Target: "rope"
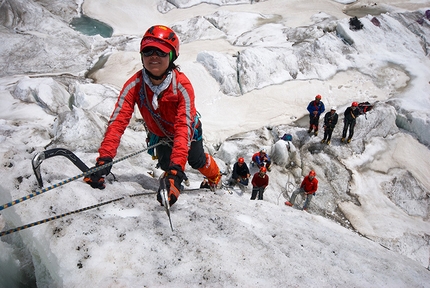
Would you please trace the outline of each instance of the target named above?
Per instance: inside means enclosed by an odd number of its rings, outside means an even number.
[[[149,100],[146,93],[145,82],[143,81],[141,89],[139,92],[140,97],[141,101],[141,104],[145,106],[145,107],[150,113],[153,119],[159,128],[170,141],[173,142],[173,134],[169,133],[159,121],[161,120],[161,121],[170,126],[173,126],[173,123],[171,123],[162,118],[160,114],[153,111],[151,103],[149,103]],[[146,99],[146,102],[143,100]]]
[[[150,149],[159,145],[164,144],[165,141],[160,141],[160,142],[124,157],[109,163],[99,166],[94,167],[87,171],[52,185],[46,188],[40,189],[28,195],[7,203],[0,206],[0,211],[34,197],[38,195],[42,194],[55,188],[57,188],[68,183],[80,178],[94,173],[119,162],[139,154]]]
[[[29,228],[58,219],[70,215],[79,213],[88,210],[115,202],[125,199],[125,197],[121,197],[116,199],[115,199],[104,202],[83,208],[52,217],[25,225],[11,229],[6,231],[0,232],[0,237],[19,231]],[[148,193],[143,193],[133,194],[128,197],[134,197],[146,195],[156,194],[158,192],[150,192]]]

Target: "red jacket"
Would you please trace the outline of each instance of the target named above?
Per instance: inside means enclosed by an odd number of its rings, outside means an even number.
[[[134,111],[135,104],[137,104],[148,130],[152,133],[160,137],[169,137],[174,140],[171,157],[171,165],[175,164],[180,165],[184,171],[187,160],[188,152],[194,132],[194,124],[196,115],[194,90],[188,78],[182,73],[176,70],[173,70],[172,80],[169,86],[161,93],[161,97],[158,101],[158,109],[153,111],[152,100],[154,94],[150,88],[143,82],[142,71],[135,73],[124,85],[120,93],[114,110],[109,121],[107,129],[99,151],[100,157],[109,157],[114,158],[117,152],[121,137],[128,125]],[[145,93],[141,92],[142,85],[145,87]]]
[[[252,159],[252,161],[258,164],[258,165],[262,164],[262,162],[270,160],[267,154],[265,152],[264,157],[260,151],[253,154]]]
[[[255,187],[262,187],[264,188],[268,186],[269,181],[269,177],[266,173],[264,176],[265,177],[260,177],[259,172],[256,172],[253,177],[251,182],[254,188]]]
[[[318,181],[315,177],[311,180],[310,181],[309,176],[305,176],[302,182],[300,187],[305,189],[303,190],[308,194],[312,194],[316,192],[318,187]]]

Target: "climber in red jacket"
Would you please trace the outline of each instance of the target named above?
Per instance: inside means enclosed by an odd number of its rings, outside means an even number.
[[[290,201],[285,201],[285,205],[289,206],[293,206],[297,195],[299,194],[303,194],[304,195],[306,199],[303,208],[304,211],[306,211],[310,205],[310,203],[318,188],[318,180],[315,178],[316,174],[314,170],[311,170],[309,174],[305,176],[301,184],[300,188],[293,192],[292,197],[291,195]]]
[[[165,181],[165,185],[168,195],[170,205],[174,204],[179,197],[182,181],[187,179],[185,172],[185,167],[187,160],[191,167],[200,171],[208,180],[211,187],[215,188],[221,180],[220,170],[212,156],[204,152],[202,141],[202,125],[195,107],[195,97],[192,85],[187,77],[181,72],[174,62],[179,55],[179,39],[175,32],[167,26],[157,25],[149,28],[141,39],[140,51],[143,69],[134,74],[123,86],[112,114],[103,140],[99,149],[99,156],[96,161],[98,166],[111,162],[116,155],[120,140],[133,114],[136,104],[143,118],[147,132],[147,141],[148,147],[158,144],[155,148],[147,151],[158,161],[158,166],[165,171],[160,181]],[[105,189],[104,175],[110,174],[110,166],[83,179],[94,188]],[[163,205],[159,190],[156,198]]]

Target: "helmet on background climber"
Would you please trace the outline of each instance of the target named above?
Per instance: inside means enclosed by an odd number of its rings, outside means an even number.
[[[331,109],[332,110],[336,111],[337,109],[336,110],[337,107],[336,106],[332,106]]]
[[[312,170],[309,172],[309,176],[314,177],[316,176],[316,174],[314,170]]]
[[[156,25],[149,28],[145,33],[141,41],[140,48],[141,53],[145,48],[150,47],[155,47],[166,53],[170,53],[169,57],[171,62],[175,60],[179,55],[179,39],[175,32],[170,28],[166,26],[162,25]]]
[[[354,107],[358,107],[358,102],[352,102],[352,105],[350,106]]]
[[[240,164],[243,164],[245,162],[243,157],[240,157],[238,160],[239,165]]]
[[[319,94],[315,96],[315,100],[321,100],[322,98],[323,97]]]
[[[266,167],[261,167],[259,172],[262,174],[265,174],[267,171]]]

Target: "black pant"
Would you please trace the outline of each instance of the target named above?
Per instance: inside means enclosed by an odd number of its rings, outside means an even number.
[[[256,187],[254,186],[252,190],[252,194],[250,199],[252,200],[256,200],[255,199],[258,193],[258,200],[263,200],[264,187]]]
[[[198,169],[203,167],[206,163],[206,156],[204,151],[202,139],[198,140],[192,140],[190,148],[188,152],[188,162],[190,166],[194,169]],[[168,171],[171,164],[170,158],[171,156],[173,143],[169,142],[169,145],[165,144],[160,145],[156,147],[156,151],[158,159],[158,164],[160,168],[164,171]],[[198,134],[202,136],[202,128],[201,122],[197,130]]]
[[[325,140],[330,141],[331,139],[332,134],[334,129],[329,127],[326,127],[324,131],[324,135],[323,140]]]
[[[348,129],[349,127],[349,134],[348,138],[351,139],[353,137],[355,124],[356,124],[356,120],[354,119],[352,120],[345,120],[344,122],[344,126],[342,136],[342,138],[345,138],[347,134]]]

